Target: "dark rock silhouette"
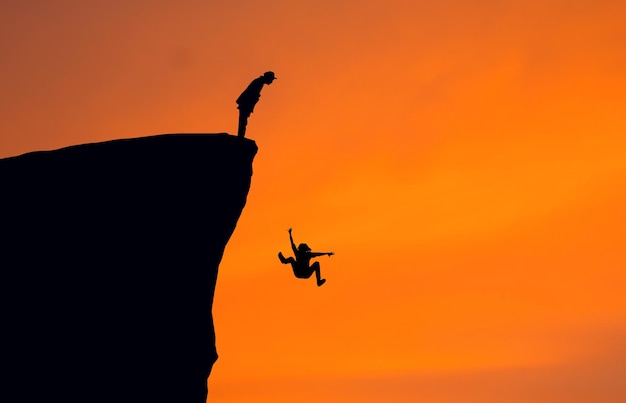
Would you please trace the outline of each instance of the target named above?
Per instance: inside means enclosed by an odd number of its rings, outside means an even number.
[[[2,401],[13,402],[205,402],[207,379],[217,357],[211,308],[219,265],[225,248],[246,202],[257,145],[251,140],[225,134],[180,134],[154,136],[75,146],[52,151],[30,153],[0,160],[1,214],[0,264],[2,276]]]

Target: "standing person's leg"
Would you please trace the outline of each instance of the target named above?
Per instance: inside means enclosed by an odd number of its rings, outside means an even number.
[[[245,135],[248,118],[250,114],[250,112],[245,110],[240,110],[239,115],[238,132],[238,136],[240,137],[244,137]]]

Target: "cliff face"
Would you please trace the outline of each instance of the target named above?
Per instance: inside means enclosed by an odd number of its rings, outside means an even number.
[[[147,137],[76,146],[48,152],[38,152],[0,160],[0,205],[2,241],[0,248],[3,296],[2,321],[4,374],[3,401],[116,402],[204,402],[207,394],[206,382],[217,356],[211,309],[221,256],[246,202],[257,147],[253,141],[224,134],[179,134]]]

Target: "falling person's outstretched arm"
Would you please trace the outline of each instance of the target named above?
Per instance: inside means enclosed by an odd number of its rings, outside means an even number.
[[[311,252],[310,255],[311,257],[315,257],[319,256],[328,255],[329,257],[335,254],[333,253],[335,252]]]
[[[295,254],[297,253],[297,249],[295,244],[293,240],[292,233],[292,228],[288,228],[290,229],[288,230],[291,246],[294,253]]]

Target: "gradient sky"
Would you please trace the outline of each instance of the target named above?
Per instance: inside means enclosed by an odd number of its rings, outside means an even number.
[[[165,133],[236,133],[236,98],[252,79],[271,69],[279,78],[265,90],[248,124],[248,136],[259,144],[248,202],[221,264],[214,309],[219,357],[209,382],[210,402],[283,402],[562,403],[626,401],[626,137],[626,2],[619,0],[529,0],[522,2],[487,0],[332,0],[232,1],[158,0],[24,1],[2,0],[0,8],[0,158],[75,144]],[[277,251],[289,252],[288,227],[293,227],[295,240],[337,255],[319,258],[327,284],[317,289],[314,280],[298,280],[277,260]]]

